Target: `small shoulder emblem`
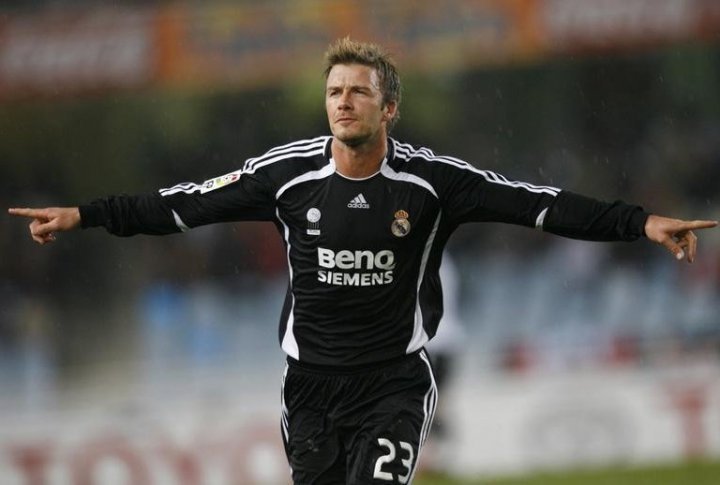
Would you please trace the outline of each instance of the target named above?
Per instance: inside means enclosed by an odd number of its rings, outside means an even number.
[[[239,170],[205,181],[202,185],[201,190],[201,194],[215,190],[223,187],[233,183],[239,180],[241,174],[241,170]]]

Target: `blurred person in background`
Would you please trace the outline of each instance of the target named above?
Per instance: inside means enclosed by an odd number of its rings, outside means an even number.
[[[454,257],[448,252],[444,253],[439,273],[442,289],[443,313],[441,321],[434,336],[425,346],[431,361],[437,387],[440,394],[450,387],[452,377],[455,373],[458,357],[465,334],[460,313],[460,303],[461,281],[459,269]],[[448,469],[452,461],[449,459],[455,451],[453,447],[454,436],[453,421],[450,409],[440,401],[437,408],[430,434],[431,455],[425,464],[429,469],[439,472],[446,471],[453,471]]]
[[[432,367],[424,347],[436,333],[443,311],[439,270],[444,247],[458,225],[470,222],[502,222],[530,227],[571,238],[601,241],[632,241],[644,237],[667,248],[677,260],[695,260],[698,229],[715,227],[715,221],[684,221],[647,213],[641,207],[617,201],[608,203],[556,188],[513,181],[460,160],[390,138],[389,133],[399,117],[401,83],[394,63],[379,46],[343,39],[334,42],[326,52],[326,109],[332,135],[292,142],[245,161],[241,168],[198,184],[182,183],[151,194],[108,196],[77,207],[23,208],[9,209],[10,214],[31,218],[30,233],[40,245],[54,241],[57,233],[77,228],[101,227],[118,236],[185,232],[197,226],[222,222],[258,220],[273,221],[284,241],[289,271],[289,285],[279,324],[279,341],[287,356],[281,395],[281,431],[295,484],[402,484],[411,483],[436,410],[437,392]]]

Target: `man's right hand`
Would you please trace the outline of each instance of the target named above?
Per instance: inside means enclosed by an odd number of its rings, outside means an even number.
[[[648,239],[663,246],[672,253],[677,260],[681,260],[685,259],[691,263],[694,261],[697,250],[697,237],[693,231],[695,230],[712,228],[718,226],[718,221],[702,220],[689,221],[669,218],[656,215],[650,215],[647,220],[645,226],[645,233]]]
[[[43,244],[55,241],[55,232],[72,230],[78,227],[81,221],[79,207],[52,207],[39,209],[31,208],[11,208],[7,210],[9,214],[33,219],[29,226],[30,232],[33,240],[42,245]]]

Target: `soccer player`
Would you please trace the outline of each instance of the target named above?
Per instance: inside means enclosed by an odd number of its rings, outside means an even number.
[[[395,65],[379,46],[342,39],[333,43],[326,54],[325,102],[331,135],[292,142],[245,161],[243,166],[199,184],[185,182],[150,194],[109,196],[78,207],[9,209],[10,214],[31,218],[30,236],[41,245],[53,241],[57,232],[100,226],[118,236],[183,232],[204,224],[248,220],[273,221],[284,240],[289,268],[289,285],[279,324],[279,341],[288,358],[282,381],[281,431],[295,484],[410,484],[436,408],[436,385],[424,346],[435,334],[443,311],[439,271],[444,246],[458,225],[470,222],[500,222],[523,225],[567,237],[599,241],[648,239],[666,247],[677,259],[695,260],[697,240],[694,230],[716,226],[716,221],[685,221],[649,214],[640,207],[619,202],[607,203],[555,188],[508,180],[501,175],[478,169],[464,161],[392,139],[388,134],[399,117],[400,81]]]

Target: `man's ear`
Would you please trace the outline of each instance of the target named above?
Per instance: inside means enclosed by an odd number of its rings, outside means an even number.
[[[384,108],[384,113],[385,121],[389,122],[390,121],[396,116],[397,112],[397,103],[396,101],[387,102]]]

